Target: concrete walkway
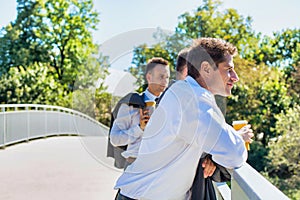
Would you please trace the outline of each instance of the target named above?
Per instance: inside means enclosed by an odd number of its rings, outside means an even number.
[[[105,157],[106,151],[106,137],[89,137],[83,138],[77,137],[65,136],[63,137],[52,137],[44,139],[40,139],[7,147],[4,149],[0,150],[0,200],[107,200],[114,199],[116,191],[112,190],[114,185],[121,172],[112,167],[112,160]]]

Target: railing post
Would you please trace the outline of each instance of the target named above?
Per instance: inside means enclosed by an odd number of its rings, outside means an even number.
[[[47,124],[47,109],[45,106],[44,109],[43,108],[45,115],[45,121],[43,122],[45,122],[44,126],[45,128],[44,137],[46,137],[47,131],[47,127],[48,129]]]
[[[60,109],[57,109],[58,121],[58,130],[60,136],[61,133],[61,122]]]
[[[2,148],[5,149],[6,143],[6,131],[7,133],[6,126],[6,118],[5,107],[2,107],[1,111],[3,112],[3,144]]]
[[[25,108],[27,115],[27,142],[29,142],[30,136],[30,117],[28,109],[28,106],[25,106]]]

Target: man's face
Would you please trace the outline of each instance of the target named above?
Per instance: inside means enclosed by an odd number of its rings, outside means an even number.
[[[169,79],[170,75],[169,66],[164,65],[160,64],[157,64],[146,76],[148,83],[148,90],[152,93],[157,96],[161,93],[168,87]]]
[[[234,69],[233,59],[231,55],[226,55],[226,60],[218,65],[218,69],[216,70],[212,70],[210,85],[209,87],[211,92],[214,94],[217,94],[225,97],[231,95],[231,91],[235,82],[237,82],[239,79]]]

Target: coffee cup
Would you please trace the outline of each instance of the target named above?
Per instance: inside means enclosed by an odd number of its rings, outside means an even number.
[[[144,110],[148,110],[148,115],[151,116],[154,111],[156,106],[156,102],[153,100],[146,100],[145,102],[145,106]]]
[[[146,100],[145,103],[145,107],[142,109],[140,114],[143,115],[148,115],[150,117],[154,111],[156,106],[156,102],[152,100]],[[143,127],[145,127],[147,122],[143,121],[140,122],[141,127],[145,128]]]
[[[234,120],[232,124],[234,129],[238,131],[239,130],[248,124],[248,121],[244,120],[236,120],[235,122]],[[245,146],[248,151],[250,150],[250,144],[249,142],[245,142]]]

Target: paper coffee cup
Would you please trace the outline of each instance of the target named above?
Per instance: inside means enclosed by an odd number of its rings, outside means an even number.
[[[239,130],[248,124],[248,121],[244,120],[236,120],[238,121],[233,121],[232,126],[233,124],[233,128],[238,131]],[[249,142],[245,142],[245,146],[248,151],[250,150],[250,146]]]
[[[145,102],[145,106],[148,107],[155,107],[156,106],[156,102],[152,100],[146,100]]]
[[[147,114],[147,115],[151,116],[154,111],[156,106],[156,102],[152,100],[146,100],[145,103],[145,107],[142,109],[141,116],[143,112],[144,114],[144,111],[148,111]],[[143,124],[141,124],[144,128],[146,125],[146,124],[143,120],[141,123]]]
[[[145,108],[143,108],[149,110],[149,116],[151,116],[155,109],[156,103],[154,100],[146,100],[145,103]]]

